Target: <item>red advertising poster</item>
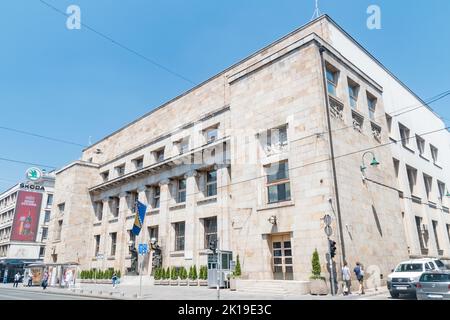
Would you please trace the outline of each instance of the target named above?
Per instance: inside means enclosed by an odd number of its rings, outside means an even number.
[[[11,237],[11,241],[35,241],[36,237],[39,218],[41,208],[42,194],[40,193],[23,191],[19,191],[16,206],[16,210],[12,230]]]

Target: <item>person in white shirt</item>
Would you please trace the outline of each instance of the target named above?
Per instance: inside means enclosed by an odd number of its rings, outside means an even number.
[[[343,293],[345,295],[350,295],[351,293],[351,272],[348,266],[347,262],[344,262],[344,265],[342,269],[342,276],[344,284]]]

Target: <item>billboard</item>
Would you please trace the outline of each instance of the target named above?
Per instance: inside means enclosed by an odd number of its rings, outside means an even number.
[[[36,239],[38,225],[42,199],[42,193],[31,192],[25,191],[19,191],[17,199],[16,206],[15,215],[11,235],[11,241],[19,241],[34,242]]]

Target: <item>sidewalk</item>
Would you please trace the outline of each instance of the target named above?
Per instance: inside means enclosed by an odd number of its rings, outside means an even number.
[[[138,299],[149,300],[217,300],[217,290],[203,287],[157,286],[142,286],[142,297],[139,296],[139,286],[130,285],[128,286],[119,286],[114,289],[112,285],[100,284],[76,284],[74,288],[69,289],[65,288],[49,287],[45,290],[40,287],[25,287],[21,285],[17,288],[13,288],[11,284],[0,284],[0,288],[9,288],[13,290],[18,290],[33,291],[50,294],[59,294],[97,298],[107,299],[134,300]],[[388,292],[386,287],[382,287],[377,290],[366,290],[366,295],[357,295],[345,296],[341,295],[333,296],[329,295],[325,296],[301,295],[284,295],[268,293],[267,294],[233,291],[226,289],[220,289],[220,299],[223,300],[356,300],[383,294]]]

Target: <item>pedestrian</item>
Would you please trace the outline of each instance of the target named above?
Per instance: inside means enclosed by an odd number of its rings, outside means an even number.
[[[344,284],[343,290],[343,294],[346,295],[350,295],[351,293],[351,273],[349,268],[347,262],[344,262],[344,265],[342,269],[342,276]]]
[[[365,294],[364,289],[364,269],[361,263],[359,262],[357,262],[355,268],[354,267],[354,272],[359,283],[359,294],[363,295]]]
[[[7,284],[8,276],[8,270],[6,269],[5,268],[3,280],[3,284]]]
[[[43,290],[45,290],[48,284],[48,278],[49,276],[46,270],[43,276],[41,285],[43,288]]]
[[[18,284],[21,278],[21,276],[19,272],[17,272],[14,277],[14,280],[13,287],[18,287]]]
[[[118,278],[116,273],[114,273],[112,277],[112,280],[113,288],[116,288],[116,286]]]
[[[30,270],[28,274],[28,282],[27,286],[30,287],[32,286],[33,274],[31,270]]]
[[[70,289],[72,287],[73,275],[72,271],[70,270],[69,269],[66,273],[65,279],[65,283],[68,288]]]

